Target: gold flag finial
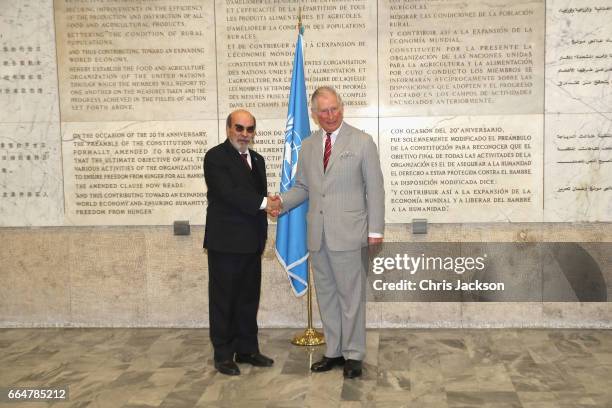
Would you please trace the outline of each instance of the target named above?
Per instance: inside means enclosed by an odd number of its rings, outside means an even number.
[[[302,18],[301,13],[301,5],[298,9],[298,30],[300,34],[303,34]]]

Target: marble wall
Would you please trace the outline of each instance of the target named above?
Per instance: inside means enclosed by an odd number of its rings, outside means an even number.
[[[64,221],[64,200],[62,166],[62,146],[60,136],[60,114],[59,110],[55,32],[52,18],[53,12],[52,1],[3,2],[0,18],[1,45],[0,82],[0,225],[31,226],[62,225]]]
[[[283,1],[180,0],[148,2],[80,0],[11,3],[2,11],[2,52],[0,105],[2,194],[0,226],[170,225],[176,219],[202,225],[206,188],[201,177],[201,158],[209,147],[224,140],[224,116],[237,107],[249,108],[259,120],[255,147],[268,158],[269,190],[277,191],[298,12],[305,27],[304,47],[306,84],[310,91],[321,84],[333,84],[344,96],[347,120],[372,134],[384,159],[388,223],[405,223],[419,217],[434,222],[610,222],[612,215],[610,108],[612,56],[611,6],[600,0],[531,0],[518,3],[500,0],[463,3],[423,0],[407,2],[391,0]]]
[[[207,149],[225,140],[224,119],[231,110],[244,106],[257,116],[258,132],[254,148],[266,157],[270,192],[278,189],[298,8],[306,29],[304,39],[305,72],[308,91],[324,84],[335,86],[344,97],[346,120],[372,134],[379,148],[385,178],[387,241],[470,242],[610,242],[612,214],[612,7],[604,0],[494,0],[457,3],[449,0],[323,0],[301,1],[163,0],[154,2],[117,0],[26,0],[1,4],[0,19],[0,275],[10,283],[0,287],[0,325],[161,325],[198,326],[207,324],[206,257],[200,248],[207,196],[200,163]],[[607,303],[369,303],[369,324],[376,326],[580,325],[607,326],[611,318]],[[270,250],[266,251],[262,321],[269,326],[299,326],[305,320],[304,301],[290,296],[287,280]],[[170,225],[176,220],[189,220],[195,227],[190,237],[172,237]],[[409,222],[427,218],[430,232],[424,236],[412,235]]]
[[[110,227],[48,228],[33,230],[18,228],[3,228],[0,254],[3,283],[0,287],[0,327],[40,327],[55,326],[78,327],[208,327],[207,267],[205,254],[201,247],[203,227],[194,227],[191,236],[173,236],[171,227],[138,227]],[[572,302],[533,301],[529,302],[489,301],[483,302],[435,301],[367,302],[367,323],[370,327],[612,327],[612,302],[581,302],[577,300]],[[531,223],[509,225],[495,224],[431,224],[428,236],[412,235],[406,226],[395,224],[387,228],[386,235],[389,241],[408,241],[421,244],[431,242],[451,242],[447,252],[456,251],[456,242],[512,242],[528,244],[538,242],[578,242],[604,270],[606,277],[612,273],[612,253],[599,251],[602,242],[612,242],[612,230],[595,224],[575,224],[570,227],[560,224],[536,225]],[[306,297],[296,298],[291,291],[287,277],[274,256],[274,228],[263,258],[262,295],[258,319],[262,327],[305,327],[307,319]],[[538,256],[528,258],[500,273],[516,276],[541,263]],[[320,326],[315,296],[313,317],[316,326]],[[558,286],[569,285],[566,279],[559,279]],[[612,296],[612,288],[607,288],[608,299]]]

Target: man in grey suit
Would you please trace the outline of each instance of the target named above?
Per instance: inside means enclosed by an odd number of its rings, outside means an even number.
[[[344,366],[344,377],[349,378],[359,377],[362,373],[362,362],[365,356],[365,291],[368,254],[367,245],[379,245],[383,242],[384,220],[384,193],[383,178],[377,148],[371,136],[343,122],[343,104],[341,98],[332,87],[320,87],[313,94],[311,100],[311,115],[320,128],[303,142],[299,158],[295,184],[288,192],[281,194],[283,211],[288,211],[309,198],[309,210],[307,215],[308,239],[307,243],[314,274],[317,297],[328,349],[322,359],[311,366],[311,371],[320,372],[331,370],[334,366]]]

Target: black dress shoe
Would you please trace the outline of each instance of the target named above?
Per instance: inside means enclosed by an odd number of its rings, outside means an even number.
[[[362,375],[362,362],[358,360],[347,359],[345,364],[344,367],[343,374],[345,378],[350,378],[348,379],[359,377]]]
[[[240,373],[240,371],[237,365],[231,360],[226,360],[222,361],[215,361],[214,364],[215,368],[221,373],[227,375],[233,376],[241,374]]]
[[[316,372],[323,372],[331,370],[335,366],[341,366],[345,364],[345,360],[343,356],[331,358],[324,356],[323,355],[322,359],[317,362],[313,363],[311,367],[311,371]]]
[[[273,366],[274,360],[260,353],[246,354],[241,354],[237,353],[235,358],[236,362],[241,363],[247,363],[259,367],[268,367]]]

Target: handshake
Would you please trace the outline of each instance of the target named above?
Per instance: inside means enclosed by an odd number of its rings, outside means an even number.
[[[271,195],[269,194],[267,198],[267,205],[265,209],[265,210],[269,216],[274,217],[278,217],[282,209],[282,203],[281,199],[279,195]]]

